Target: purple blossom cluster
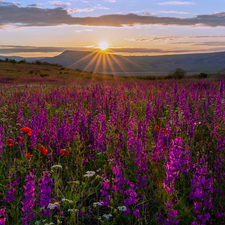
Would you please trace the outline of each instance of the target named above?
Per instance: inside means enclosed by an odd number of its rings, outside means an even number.
[[[5,209],[0,209],[0,217],[1,215],[0,220],[0,225],[5,225],[6,219]]]
[[[204,161],[206,160],[201,158],[199,164],[199,165],[194,164],[192,170],[194,173],[193,177],[191,181],[192,190],[189,196],[190,199],[194,201],[194,211],[197,215],[197,220],[194,220],[192,224],[194,225],[201,224],[205,224],[207,220],[208,222],[210,217],[210,212],[213,206],[212,201],[212,195],[214,191],[213,178],[209,176],[208,166],[207,162]]]
[[[15,198],[14,194],[15,194],[16,189],[15,187],[19,185],[19,177],[15,178],[14,174],[13,173],[11,176],[11,183],[6,184],[6,188],[7,188],[5,192],[5,196],[7,197],[4,197],[6,203],[8,203],[13,202]]]
[[[50,173],[44,173],[43,178],[40,178],[39,181],[39,195],[40,199],[38,203],[39,207],[43,210],[40,211],[40,215],[44,216],[47,215],[49,216],[51,212],[52,211],[48,208],[47,207],[51,201],[51,197],[53,181]]]
[[[23,202],[22,203],[22,214],[23,216],[21,220],[23,225],[29,225],[31,221],[35,219],[35,212],[33,211],[35,206],[35,198],[34,200],[35,192],[35,184],[34,175],[31,173],[27,175],[25,181],[26,183],[24,187],[25,193],[25,197]]]

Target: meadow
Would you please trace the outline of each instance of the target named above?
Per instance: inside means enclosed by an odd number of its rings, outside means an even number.
[[[156,224],[168,225],[172,224],[193,225],[213,224],[218,225],[224,224],[225,200],[225,130],[225,101],[224,80],[173,80],[155,81],[122,79],[118,81],[112,78],[104,81],[78,79],[65,84],[60,79],[56,82],[39,78],[30,82],[29,78],[16,82],[1,78],[0,93],[0,224],[14,225],[53,224],[110,224],[114,225],[123,224],[133,225]]]

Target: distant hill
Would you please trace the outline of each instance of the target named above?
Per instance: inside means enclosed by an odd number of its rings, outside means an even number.
[[[152,72],[164,72],[173,71],[174,69],[179,67],[189,72],[208,72],[219,71],[225,69],[225,52],[211,53],[189,54],[176,55],[154,56],[128,56],[114,55],[106,53],[91,52],[85,51],[66,51],[55,57],[41,59],[42,62],[56,63],[68,68],[77,69],[102,73],[113,73],[132,72],[136,73],[139,72],[143,73]]]
[[[35,62],[36,60],[40,60],[44,58],[45,57],[28,57],[28,58],[16,56],[0,56],[1,61],[2,60],[5,60],[6,58],[11,59],[15,59],[13,60],[20,61],[26,59],[27,62]]]

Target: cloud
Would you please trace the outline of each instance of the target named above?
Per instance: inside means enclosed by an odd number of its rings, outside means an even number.
[[[72,5],[70,2],[54,1],[49,1],[50,4],[57,6],[66,7]]]
[[[113,3],[117,1],[115,0],[105,0],[105,2],[109,2]]]
[[[153,14],[153,12],[142,12],[146,15],[148,15]]]
[[[40,5],[42,5],[37,3],[35,4],[29,4],[28,7],[36,7]]]
[[[13,54],[14,55],[26,55],[30,53],[32,57],[38,54],[39,57],[44,56],[48,53],[52,53],[51,55],[59,54],[67,50],[74,51],[86,51],[91,52],[95,50],[94,46],[80,47],[49,47],[29,46],[5,45],[0,45],[0,54],[5,55]],[[197,52],[195,53],[203,52],[224,51],[220,48],[225,47],[222,41],[220,45],[211,45],[209,46],[214,46],[214,48],[206,48],[204,45],[203,49],[176,49],[170,48],[172,49],[148,48],[132,48],[128,47],[118,48],[112,48],[112,52],[116,54],[133,55],[146,55],[159,54],[163,55],[170,54],[177,54],[192,53]],[[186,45],[186,41],[182,44]],[[221,47],[217,48],[215,48],[219,46]]]
[[[155,16],[151,15],[147,15],[125,14],[126,15],[117,14],[105,15],[97,17],[75,17],[71,16],[67,10],[60,6],[52,9],[47,8],[27,7],[20,7],[17,5],[10,3],[0,2],[0,27],[8,25],[13,25],[22,27],[43,26],[73,25],[93,26],[118,27],[132,27],[136,25],[153,25],[174,26],[178,26],[217,27],[225,27],[225,12],[218,13],[205,15],[200,15],[190,18],[162,17]],[[75,12],[89,12],[94,10],[91,8],[84,9],[74,9]]]
[[[161,5],[191,5],[196,4],[192,2],[188,2],[174,1],[170,1],[168,2],[163,2],[158,4]]]
[[[186,44],[193,46],[206,46],[206,47],[210,46],[214,46],[218,47],[219,46],[223,46],[224,48],[225,44],[225,40],[224,42],[174,42],[169,44],[180,45],[188,45]]]
[[[225,36],[160,36],[156,37],[152,37],[142,38],[125,38],[126,40],[131,41],[141,42],[150,41],[164,41],[169,40],[169,41],[173,40],[182,39],[204,39],[202,38],[212,39],[225,38]],[[186,42],[185,42],[183,43],[188,43]],[[179,43],[181,43],[180,41]]]
[[[171,14],[192,14],[188,12],[184,12],[172,11],[160,11],[160,13],[163,13],[168,14],[166,13]]]
[[[81,13],[82,12],[91,12],[95,10],[92,8],[84,8],[82,9],[76,8],[72,10],[74,11],[73,12]]]

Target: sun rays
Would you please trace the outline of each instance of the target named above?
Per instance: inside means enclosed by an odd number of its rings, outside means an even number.
[[[98,47],[96,47],[96,50],[88,54],[76,61],[68,67],[76,68],[74,67],[78,66],[76,67],[80,69],[82,68],[82,71],[88,71],[90,72],[104,74],[102,75],[111,74],[116,75],[118,71],[120,74],[121,72],[125,75],[130,77],[132,72],[133,68],[138,68],[142,70],[146,70],[145,69],[125,57],[121,55],[116,55],[112,48],[109,48],[109,44],[107,42],[103,41],[99,43]]]

